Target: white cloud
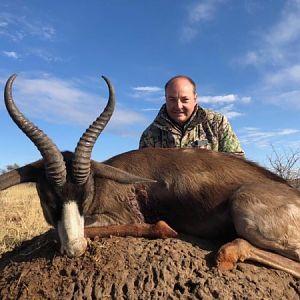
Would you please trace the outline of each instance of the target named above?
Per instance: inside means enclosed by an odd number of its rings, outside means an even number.
[[[251,102],[252,100],[253,99],[249,96],[244,96],[240,98],[240,101],[243,103],[247,104]]]
[[[56,31],[54,27],[46,21],[35,16],[31,16],[31,12],[21,5],[19,5],[17,13],[10,13],[4,10],[0,11],[0,39],[3,38],[8,39],[14,41],[19,48],[19,52],[23,53],[22,57],[33,55],[42,59],[48,62],[53,62],[57,61],[61,59],[49,53],[49,48],[43,49],[40,47],[32,47],[32,38],[36,39],[34,45],[37,45],[37,42],[49,41],[53,41],[56,35]],[[8,57],[17,58],[12,56],[13,54],[9,57],[9,52],[6,52]]]
[[[220,5],[227,1],[225,0],[203,0],[187,7],[187,16],[183,26],[181,29],[181,40],[184,42],[189,42],[197,36],[199,28],[198,23],[208,22],[213,20]]]
[[[31,48],[26,51],[28,51],[28,55],[32,55],[38,57],[43,60],[49,63],[55,62],[62,61],[62,58],[59,57],[52,54],[48,51],[44,49],[38,48]]]
[[[154,86],[144,86],[140,87],[134,87],[133,90],[135,91],[149,93],[157,92],[161,92],[162,90],[162,88]]]
[[[14,51],[2,51],[2,53],[6,56],[14,59],[18,59],[19,58],[18,54]]]
[[[235,108],[233,104],[228,104],[230,105],[227,105],[217,110],[220,112],[225,115],[228,119],[232,119],[236,117],[242,116],[244,114],[242,113],[241,113],[235,110]]]
[[[194,28],[193,28],[189,25],[185,25],[181,30],[181,36],[180,38],[182,42],[189,42],[194,39],[197,35],[198,31]]]
[[[216,10],[216,3],[217,5],[219,1],[210,0],[206,0],[199,3],[190,8],[188,16],[188,21],[193,24],[201,21],[207,21],[213,18],[215,10]]]
[[[290,1],[286,1],[279,20],[271,27],[258,34],[259,38],[256,42],[257,44],[255,50],[250,50],[239,60],[240,64],[259,66],[263,65],[280,66],[293,63],[300,60],[300,17],[299,19],[300,11],[300,4],[298,0],[294,0]]]
[[[213,96],[200,96],[199,98],[201,103],[209,103],[213,104],[218,103],[231,103],[236,101],[237,99],[237,95],[231,94],[227,94],[229,95]]]
[[[299,15],[300,9],[300,5],[299,1],[290,1],[286,3],[286,7],[283,11],[281,20],[276,24],[274,26],[269,33],[265,36],[266,41],[269,45],[273,45],[277,47],[282,45],[284,47],[287,43],[291,43],[299,40],[300,34],[300,20]]]
[[[287,108],[294,110],[300,110],[300,60],[299,63],[283,68],[278,68],[277,71],[270,72],[266,72],[263,79],[261,80],[260,85],[258,92],[260,93],[259,97],[265,102],[274,104],[280,107]]]
[[[284,85],[296,83],[299,87],[300,81],[300,64],[296,64],[289,67],[280,69],[277,72],[269,74],[265,79],[266,84],[270,87],[268,88],[278,87],[279,84],[280,86]]]
[[[226,95],[208,96],[199,96],[199,102],[201,103],[216,104],[220,104],[238,102],[247,103],[251,102],[251,97],[247,96],[243,96],[241,97],[235,94],[228,94]]]
[[[54,28],[52,26],[46,25],[48,26],[43,26],[41,29],[41,34],[43,38],[51,40],[49,39],[51,39],[55,36],[56,32]]]
[[[8,22],[0,22],[0,27],[7,27],[8,26]]]
[[[29,21],[24,15],[23,17],[19,18],[18,17],[17,24],[18,26],[22,26],[23,31],[25,35],[29,35],[41,38],[41,39],[52,40],[54,37],[56,32],[54,28],[50,25],[39,19],[34,19]]]
[[[220,110],[220,112],[224,114],[228,119],[231,119],[242,116],[245,114],[235,111],[224,111]]]
[[[243,130],[247,132],[254,132],[260,130],[256,127],[244,127]]]
[[[144,123],[146,120],[146,118],[142,115],[136,112],[127,110],[128,109],[119,109],[117,108],[112,117],[111,122],[111,127],[116,127],[120,129],[123,129],[122,126],[140,124]]]
[[[288,129],[284,129],[279,132],[279,135],[288,135],[296,133],[299,133],[300,131],[300,130],[296,129],[286,128]]]
[[[268,28],[264,28],[263,32],[257,33],[257,38],[255,48],[249,50],[243,57],[239,59],[239,63],[246,65],[251,65],[255,67],[259,70],[261,76],[255,87],[256,98],[268,103],[271,103],[285,108],[289,107],[293,109],[300,110],[300,19],[300,0],[291,0],[284,2],[284,7],[281,11],[278,19],[273,25]]]
[[[133,87],[132,89],[133,93],[132,91],[128,96],[136,99],[141,99],[142,101],[149,102],[163,102],[164,100],[164,93],[162,88],[155,86],[141,86],[137,87]]]
[[[26,98],[26,102],[19,102],[23,106],[25,112],[29,117],[32,116],[55,123],[66,123],[73,122],[85,124],[91,118],[87,115],[93,111],[88,112],[88,105],[84,105],[86,100],[90,101],[95,104],[96,100],[96,96],[84,92],[70,82],[51,77],[47,77],[40,79],[26,79],[21,77],[16,80],[15,89],[15,99],[20,99],[16,101],[21,101]]]
[[[142,109],[142,111],[147,111],[145,112],[150,111],[159,111],[160,108],[146,108]]]
[[[281,107],[290,107],[294,110],[300,110],[300,89],[298,90],[291,90],[287,92],[278,93],[274,93],[267,95],[263,96],[266,102],[271,103]]]
[[[246,127],[241,130],[239,136],[241,143],[247,145],[247,144],[254,145],[260,148],[270,147],[273,144],[277,142],[279,143],[281,141],[280,138],[284,136],[284,143],[286,146],[287,142],[286,137],[291,135],[300,134],[300,130],[299,129],[289,128],[280,129],[269,131],[263,131],[257,128],[251,127]]]
[[[14,41],[19,41],[24,39],[29,36],[37,37],[42,39],[51,40],[53,39],[56,33],[55,29],[52,25],[48,24],[43,20],[39,19],[26,17],[25,15],[9,13],[2,11],[0,14],[0,35],[7,37]]]
[[[246,10],[249,14],[256,14],[257,12],[257,11],[261,10],[261,9],[263,6],[264,2],[260,1],[246,0],[242,1],[244,2],[244,6]]]
[[[194,23],[203,22],[209,21],[214,18],[217,11],[220,5],[226,2],[228,0],[201,0],[203,1],[199,1],[193,5],[191,5],[188,9],[188,22],[192,24]]]
[[[67,124],[77,126],[77,125],[86,127],[90,125],[102,111],[106,105],[107,99],[103,97],[82,90],[78,84],[78,80],[70,81],[45,75],[41,78],[37,79],[20,77],[16,79],[13,88],[13,96],[21,111],[30,119],[35,118],[57,124]],[[126,126],[134,125],[145,122],[144,116],[136,112],[126,109],[118,108],[114,113],[111,121],[107,129],[111,131],[121,130],[126,131]]]
[[[245,56],[238,60],[239,62],[240,63],[244,65],[251,65],[258,66],[261,62],[262,61],[261,56],[257,51],[248,51],[245,55]]]

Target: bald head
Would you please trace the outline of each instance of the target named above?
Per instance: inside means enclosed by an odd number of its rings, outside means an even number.
[[[167,89],[172,83],[178,79],[183,78],[181,79],[185,79],[190,82],[193,87],[193,90],[196,95],[196,84],[190,77],[183,75],[177,75],[169,79],[165,85],[165,94],[167,90]]]

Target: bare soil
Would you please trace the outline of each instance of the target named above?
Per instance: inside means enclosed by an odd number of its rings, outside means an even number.
[[[219,244],[191,238],[189,240],[169,239],[164,240],[127,237],[126,238],[116,237],[97,239],[89,242],[88,251],[80,258],[70,258],[59,255],[55,232],[51,230],[44,234],[25,242],[14,250],[4,254],[0,260],[0,299],[300,299],[300,281],[283,272],[248,263],[239,263],[235,270],[222,273],[214,267],[214,258]]]

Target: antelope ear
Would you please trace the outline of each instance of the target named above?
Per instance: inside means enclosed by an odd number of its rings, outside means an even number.
[[[110,166],[102,163],[95,163],[94,161],[93,166],[93,171],[95,176],[113,180],[119,183],[127,184],[144,183],[149,182],[147,183],[152,183],[156,182],[156,180],[140,177],[127,172],[115,167]]]
[[[21,183],[28,182],[37,182],[37,179],[44,169],[43,160],[40,160],[33,163],[24,166],[19,168],[0,175],[0,190],[3,190],[10,187]]]

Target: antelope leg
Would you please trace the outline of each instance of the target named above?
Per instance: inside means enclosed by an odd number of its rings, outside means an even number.
[[[85,233],[85,237],[92,238],[97,237],[122,236],[122,237],[126,236],[141,237],[156,238],[160,238],[177,237],[177,232],[172,229],[165,221],[160,221],[155,224],[133,224],[115,225],[103,226],[89,227],[85,227],[84,231]]]
[[[280,255],[257,248],[249,243],[245,240],[241,239],[237,239],[233,241],[224,245],[219,249],[216,260],[217,266],[221,271],[226,270],[230,270],[234,268],[236,262],[240,261],[249,260],[261,263],[261,264],[281,270],[285,271],[291,274],[297,278],[300,278],[300,263]]]

